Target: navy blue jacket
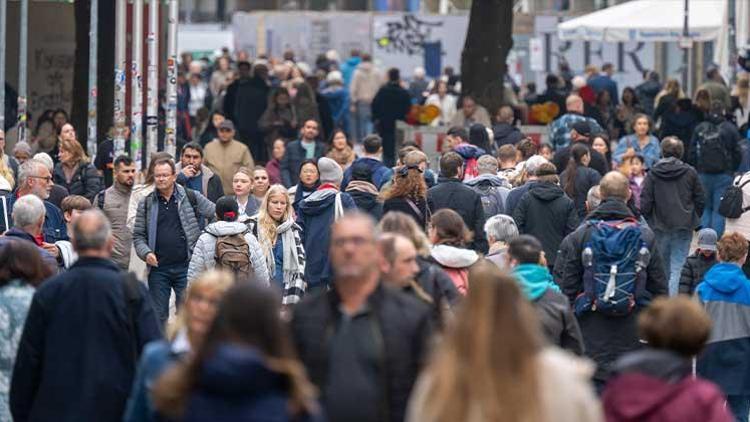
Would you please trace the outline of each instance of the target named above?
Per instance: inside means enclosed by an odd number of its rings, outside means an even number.
[[[611,98],[612,104],[616,105],[619,103],[618,94],[618,87],[616,82],[608,75],[600,74],[601,75],[594,76],[588,79],[587,83],[597,94],[606,89],[609,93]]]
[[[48,252],[44,249],[36,245],[34,238],[32,235],[18,228],[13,227],[4,233],[4,235],[0,237],[0,248],[1,248],[8,243],[13,241],[20,240],[31,242],[37,247],[41,255],[42,260],[52,269],[53,273],[56,273],[58,268],[58,264],[55,258]]]
[[[266,365],[264,357],[255,349],[249,346],[222,344],[201,366],[197,376],[196,384],[189,398],[183,421],[249,421],[282,422],[292,421],[309,422],[321,420],[320,415],[291,415],[289,409],[290,385],[287,376],[272,370]]]
[[[321,191],[316,191],[306,199],[300,202],[299,207],[297,222],[301,229],[301,240],[307,253],[307,258],[305,266],[305,278],[309,288],[323,284],[328,285],[332,281],[332,275],[329,260],[329,254],[330,228],[334,221],[335,203],[335,191],[326,189]],[[350,195],[346,193],[340,193],[343,210],[356,209],[356,204]]]
[[[45,206],[46,212],[45,219],[43,227],[44,241],[48,243],[53,243],[59,240],[69,240],[65,223],[62,212],[57,206],[48,201],[43,201]],[[12,212],[14,204],[17,199],[16,192],[5,195],[7,206],[5,210],[0,210],[5,213],[0,220],[0,230],[12,228]],[[8,223],[8,227],[3,227],[6,220]]]
[[[352,169],[356,164],[365,163],[372,173],[372,182],[379,191],[383,185],[391,180],[393,175],[393,170],[385,165],[378,159],[367,157],[359,157],[344,171],[343,183],[342,181],[341,189],[345,191],[348,184],[351,180]]]
[[[301,165],[306,157],[306,150],[302,145],[300,140],[296,140],[287,144],[285,153],[280,164],[282,182],[284,186],[288,188],[295,185],[299,182],[299,174]],[[315,146],[315,159],[322,157],[325,153],[326,147],[323,143],[316,141]]]
[[[118,266],[111,260],[99,258],[81,257],[68,271],[44,282],[34,295],[19,346],[10,389],[10,407],[15,421],[81,421],[85,420],[110,421],[121,420],[132,383],[139,352],[145,344],[162,336],[145,285],[139,284],[139,300],[129,307],[125,297],[124,278]]]

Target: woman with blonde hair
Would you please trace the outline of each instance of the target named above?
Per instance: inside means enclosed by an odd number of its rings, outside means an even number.
[[[282,322],[278,303],[269,290],[250,283],[239,283],[230,289],[220,301],[215,318],[203,341],[188,360],[173,366],[155,383],[153,394],[156,410],[171,420],[192,421],[220,420],[225,421],[288,421],[319,421],[319,409],[317,405],[315,388],[306,377],[303,366],[295,356],[286,325]]]
[[[261,201],[253,194],[254,186],[254,176],[255,172],[245,167],[240,167],[234,174],[232,183],[233,197],[237,202],[239,211],[239,215],[236,221],[245,222],[251,216],[257,213]]]
[[[159,340],[145,345],[137,370],[136,376],[123,420],[126,422],[133,421],[145,422],[157,420],[158,416],[151,398],[151,390],[155,380],[169,367],[178,362],[183,361],[195,351],[202,344],[215,316],[217,305],[223,295],[234,283],[234,278],[229,272],[208,271],[188,285],[185,298],[175,321],[168,327],[166,340]]]
[[[292,206],[287,190],[281,185],[277,184],[271,186],[261,204],[258,214],[248,219],[246,223],[259,242],[265,258],[272,285],[277,286],[282,293],[282,304],[289,305],[299,302],[304,294],[306,285],[303,278],[305,269],[305,251],[300,234],[301,228],[295,223]]]
[[[59,161],[55,166],[53,172],[53,177],[54,183],[65,187],[71,195],[80,195],[91,201],[102,188],[101,180],[96,169],[90,162],[89,158],[85,153],[82,146],[75,138],[71,139],[61,137],[58,156]],[[63,130],[70,126],[70,124],[65,124]]]
[[[603,420],[601,410],[588,379],[593,371],[589,365],[555,348],[545,348],[542,343],[539,323],[531,304],[525,299],[516,281],[491,262],[483,261],[473,267],[469,275],[472,286],[464,302],[458,309],[454,323],[449,326],[444,338],[418,382],[412,395],[407,415],[408,422],[483,422],[488,421],[536,422],[545,421],[568,422],[590,422]]]
[[[13,191],[15,183],[14,171],[10,164],[13,163],[18,166],[17,162],[14,157],[12,157],[5,153],[4,149],[5,143],[5,132],[0,128],[0,151],[0,192],[8,193]]]

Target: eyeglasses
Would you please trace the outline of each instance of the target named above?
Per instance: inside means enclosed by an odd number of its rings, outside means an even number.
[[[28,177],[35,178],[44,180],[48,183],[51,183],[53,179],[51,176],[30,176]]]

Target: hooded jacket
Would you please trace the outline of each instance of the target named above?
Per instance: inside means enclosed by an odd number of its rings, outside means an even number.
[[[258,350],[253,347],[223,343],[218,346],[216,351],[202,363],[197,374],[195,386],[187,402],[184,421],[206,421],[211,420],[232,421],[305,422],[322,420],[320,415],[308,415],[298,416],[291,414],[289,407],[291,385],[287,375],[275,371],[267,366],[266,360]]]
[[[475,178],[464,182],[468,186],[474,190],[480,195],[486,219],[498,214],[506,212],[505,204],[509,193],[512,187],[507,180],[501,178],[493,174],[481,174]]]
[[[642,186],[640,205],[641,212],[654,230],[667,231],[682,229],[691,231],[699,225],[705,202],[704,191],[695,169],[676,158],[670,157],[658,161],[648,173]]]
[[[750,394],[750,326],[750,282],[739,265],[728,263],[717,263],[705,274],[703,282],[698,285],[696,292],[713,322],[712,332],[704,351],[698,358],[696,367],[699,375],[718,384],[726,395],[746,395]]]
[[[698,249],[694,254],[688,256],[682,268],[679,284],[679,293],[690,295],[692,296],[698,284],[703,281],[705,273],[713,267],[718,261],[716,251],[707,257]]]
[[[700,134],[703,130],[702,125],[712,124],[718,127],[720,140],[725,150],[724,155],[727,159],[723,168],[723,173],[727,173],[731,174],[735,172],[741,163],[742,155],[740,144],[742,137],[737,128],[734,124],[727,121],[721,116],[713,115],[709,115],[704,122],[700,123],[693,132],[687,150],[687,162],[695,167],[699,173],[706,173],[701,164],[696,147]]]
[[[662,89],[662,85],[656,80],[650,79],[638,85],[635,89],[639,104],[641,105],[645,113],[652,117],[655,109],[655,98]]]
[[[558,248],[564,237],[575,230],[578,225],[578,215],[573,201],[565,195],[564,191],[556,184],[544,182],[531,184],[528,192],[522,197],[512,215],[521,234],[527,234],[535,236],[542,244],[548,262],[554,263]]]
[[[475,251],[447,245],[436,245],[431,250],[431,256],[434,262],[440,265],[452,280],[459,293],[466,295],[469,288],[469,281],[468,276],[469,268],[478,261],[479,256]]]
[[[606,419],[610,422],[731,422],[735,420],[724,406],[725,398],[715,384],[692,376],[691,361],[668,351],[649,349],[644,350],[630,353],[619,359],[614,368],[618,375],[610,381],[602,397]]]
[[[329,285],[332,280],[332,274],[329,261],[330,226],[335,222],[335,201],[336,195],[340,195],[341,203],[344,210],[356,209],[356,205],[349,193],[342,193],[334,189],[322,189],[314,192],[300,203],[298,208],[297,223],[301,230],[301,237],[307,256],[304,279],[308,282],[308,288],[323,285]]]
[[[629,315],[615,318],[596,312],[587,312],[577,317],[584,341],[586,354],[597,363],[597,371],[593,379],[601,384],[609,378],[611,366],[621,355],[641,347],[637,330],[637,314],[641,308],[637,307]],[[564,241],[567,246],[561,275],[562,279],[560,285],[563,292],[571,301],[584,292],[583,279],[584,268],[582,262],[582,252],[588,229],[586,225],[581,225]],[[637,298],[637,303],[643,303],[654,297],[667,294],[667,283],[661,258],[656,248],[653,232],[647,227],[642,227],[642,236],[647,247],[651,252],[650,260],[646,268],[646,280],[642,298]],[[599,206],[587,216],[586,220],[616,221],[635,217],[624,201],[617,199],[605,199]]]
[[[352,198],[358,209],[364,211],[375,219],[375,221],[379,221],[383,214],[383,203],[378,200],[378,192],[373,184],[356,180],[349,185],[346,191]]]
[[[487,153],[485,150],[472,144],[466,143],[461,143],[454,148],[454,152],[458,153],[464,159],[464,172],[462,180],[467,181],[476,178],[478,174],[477,162],[478,158]]]
[[[567,299],[560,291],[559,287],[555,284],[549,271],[546,267],[533,264],[520,264],[513,269],[513,275],[520,284],[525,296],[534,305],[540,320],[546,339],[553,345],[566,349],[575,354],[582,355],[584,350],[580,329]]]
[[[270,283],[270,279],[264,255],[258,241],[245,224],[238,222],[218,221],[208,225],[198,239],[193,250],[188,269],[187,278],[188,282],[190,282],[206,271],[215,267],[216,263],[215,253],[216,243],[219,236],[226,236],[244,233],[244,238],[248,245],[248,252],[254,273],[254,281],[268,286]]]
[[[379,190],[388,182],[392,179],[393,174],[393,170],[384,165],[383,162],[378,159],[369,157],[361,157],[354,160],[350,166],[345,169],[342,185],[341,189],[345,191],[351,179],[353,166],[365,164],[372,173],[372,184]]]
[[[503,145],[510,144],[514,145],[524,138],[524,136],[521,132],[516,126],[506,123],[502,122],[497,124],[492,127],[494,137],[494,141],[497,148]]]

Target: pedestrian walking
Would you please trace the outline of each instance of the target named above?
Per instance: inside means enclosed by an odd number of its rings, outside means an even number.
[[[128,270],[131,256],[132,242],[132,232],[127,225],[127,217],[135,181],[136,166],[132,159],[125,155],[120,155],[114,161],[114,180],[112,186],[99,192],[93,201],[93,205],[104,213],[111,225],[112,234],[115,242],[112,253],[112,258],[122,270]]]
[[[218,127],[219,137],[205,146],[204,153],[204,162],[214,173],[219,175],[223,188],[223,193],[227,195],[232,193],[232,180],[235,173],[241,167],[254,168],[254,160],[247,146],[240,142],[234,139],[235,131],[233,122],[230,120],[225,120]]]
[[[177,177],[177,182],[184,187],[192,189],[200,193],[211,201],[214,202],[224,195],[224,190],[220,176],[212,171],[208,166],[204,164],[204,149],[198,142],[190,142],[183,146],[180,158],[180,162],[176,164],[176,171],[179,173]]]

